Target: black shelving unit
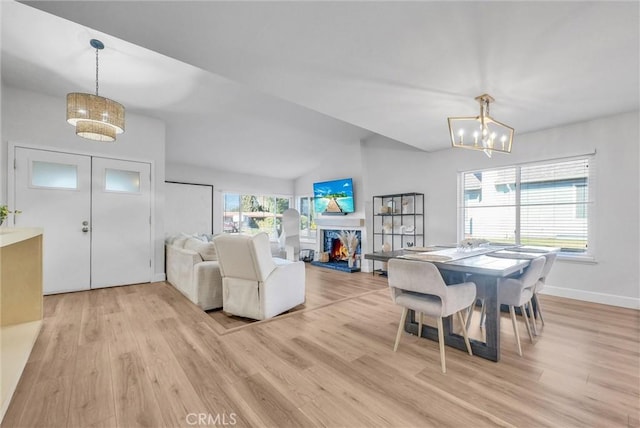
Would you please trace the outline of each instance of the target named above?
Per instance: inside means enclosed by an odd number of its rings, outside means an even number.
[[[373,230],[373,252],[394,251],[411,247],[424,247],[424,194],[414,192],[373,196]],[[373,273],[387,274],[384,269],[376,269],[376,263],[382,264],[383,262],[373,260]]]

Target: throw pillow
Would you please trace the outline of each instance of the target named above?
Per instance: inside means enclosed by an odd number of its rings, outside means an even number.
[[[184,246],[187,240],[189,239],[188,236],[181,235],[176,237],[175,237],[172,242],[172,246],[173,245],[180,248],[184,248]]]
[[[217,256],[214,244],[209,242],[204,242],[196,238],[188,238],[184,245],[184,248],[195,251],[199,254],[204,261],[217,261]]]

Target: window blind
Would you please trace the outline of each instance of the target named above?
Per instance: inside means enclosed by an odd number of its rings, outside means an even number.
[[[476,238],[487,239],[494,242],[515,244],[516,240],[516,168],[512,168],[464,173],[464,238]]]
[[[462,173],[462,222],[461,229],[465,238],[487,239],[493,242],[560,247],[563,252],[588,253],[589,222],[589,212],[593,202],[589,189],[593,178],[590,170],[591,156],[573,159],[552,161],[541,163],[521,165],[506,168]]]
[[[588,210],[590,202],[588,197],[589,175],[589,163],[588,159],[573,160],[521,167],[521,212],[520,243],[530,245],[541,245],[561,247],[563,251],[586,252],[588,241]]]

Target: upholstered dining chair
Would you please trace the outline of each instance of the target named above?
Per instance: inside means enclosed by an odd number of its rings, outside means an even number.
[[[509,311],[518,350],[518,355],[522,356],[522,348],[520,344],[520,336],[516,320],[515,307],[517,306],[522,314],[529,338],[533,344],[533,337],[536,333],[534,320],[529,324],[526,308],[527,306],[532,318],[535,316],[531,302],[533,298],[536,285],[544,268],[546,259],[543,255],[532,260],[527,267],[522,275],[515,278],[500,278],[498,281],[498,306],[505,305],[509,306]],[[467,279],[476,283],[477,299],[481,301],[480,316],[480,327],[484,326],[484,320],[486,316],[486,308],[485,304],[486,296],[486,288],[485,279],[476,275],[472,275]],[[473,307],[471,307],[467,319],[467,328],[469,328],[473,314]]]
[[[536,283],[534,290],[533,297],[533,301],[535,305],[537,317],[539,317],[543,326],[544,326],[544,319],[542,313],[540,302],[537,296],[539,292],[543,290],[546,284],[546,280],[555,261],[557,257],[557,253],[548,253],[544,255],[545,259],[545,264],[541,276]],[[534,326],[535,324],[535,316],[534,318]]]
[[[532,344],[533,342],[533,334],[527,316],[527,312],[525,306],[528,305],[531,316],[533,317],[533,307],[531,303],[536,284],[540,277],[544,268],[545,262],[545,257],[541,256],[531,260],[530,264],[522,275],[516,278],[500,278],[497,285],[498,305],[508,305],[519,355],[522,356],[522,352],[515,311],[515,306],[519,307]]]
[[[443,329],[443,318],[457,313],[462,329],[465,342],[469,355],[472,353],[462,312],[474,302],[476,294],[475,284],[469,282],[451,285],[446,285],[440,273],[435,265],[429,262],[398,259],[391,259],[388,263],[388,279],[392,300],[403,308],[394,346],[394,352],[397,350],[409,308],[419,314],[420,324],[419,331],[422,326],[422,313],[437,318],[437,323],[442,373],[446,373],[446,368]]]

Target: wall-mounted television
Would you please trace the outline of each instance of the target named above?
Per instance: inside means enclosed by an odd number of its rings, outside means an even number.
[[[354,212],[354,196],[352,178],[348,178],[329,181],[313,183],[313,189],[315,201],[315,209],[316,213],[325,214],[346,214]]]

